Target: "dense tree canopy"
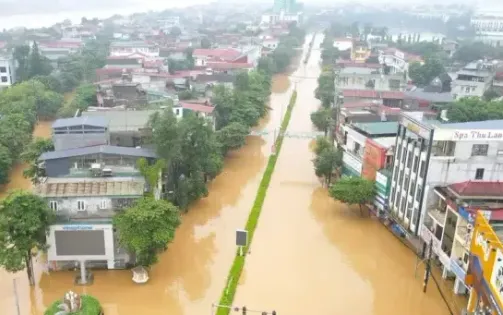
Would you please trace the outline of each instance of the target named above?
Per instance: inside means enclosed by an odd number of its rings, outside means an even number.
[[[331,186],[329,192],[334,199],[350,205],[358,204],[360,209],[360,213],[362,214],[362,207],[364,204],[373,202],[375,195],[375,191],[374,182],[360,177],[343,177]]]
[[[417,86],[425,86],[429,84],[432,80],[441,74],[446,72],[441,61],[435,58],[426,58],[425,62],[421,66],[421,64],[417,62],[410,64],[409,69],[409,76]]]
[[[38,183],[38,177],[41,175],[40,172],[38,160],[41,154],[45,152],[53,151],[54,147],[53,143],[51,139],[35,138],[25,149],[22,153],[20,157],[22,161],[28,164],[28,168],[26,168],[23,172],[24,177],[31,179],[33,183]]]
[[[503,101],[486,101],[477,97],[471,97],[469,98],[463,98],[451,104],[448,109],[447,116],[450,122],[457,122],[480,121],[488,120],[503,119]]]
[[[53,213],[43,198],[24,191],[13,191],[1,202],[0,221],[0,266],[11,272],[16,272],[27,268],[28,276],[31,285],[34,285],[33,268],[31,261],[32,257],[32,250],[37,249],[44,249],[46,246],[46,234],[50,225],[54,221]]]
[[[136,257],[136,264],[142,266],[149,267],[157,262],[158,254],[166,250],[169,243],[173,240],[176,229],[181,223],[180,213],[177,207],[167,201],[161,200],[156,200],[151,197],[145,197],[136,201],[134,205],[114,217],[114,226],[117,227],[119,243]]]
[[[332,122],[332,109],[323,107],[319,109],[315,112],[311,113],[311,120],[313,124],[319,131],[323,131],[326,137]]]
[[[335,76],[334,72],[330,69],[321,73],[318,79],[318,86],[315,92],[315,95],[317,99],[321,100],[323,107],[329,107],[333,104],[335,95]]]
[[[330,185],[332,181],[333,176],[337,169],[339,169],[342,165],[342,151],[331,146],[324,149],[317,155],[313,161],[314,166],[316,175],[321,178],[324,178],[326,185]]]

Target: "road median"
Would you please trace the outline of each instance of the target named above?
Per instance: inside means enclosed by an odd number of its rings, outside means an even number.
[[[255,232],[267,192],[283,142],[285,132],[288,126],[297,97],[297,92],[295,89],[292,94],[282,122],[280,131],[278,136],[275,140],[275,153],[270,156],[266,168],[259,186],[255,200],[247,221],[245,227],[248,232],[248,242],[247,246],[243,248],[243,253],[247,253]],[[227,278],[226,285],[220,299],[216,314],[219,315],[228,315],[230,312],[241,274],[244,267],[246,255],[240,256],[238,250],[235,257]]]

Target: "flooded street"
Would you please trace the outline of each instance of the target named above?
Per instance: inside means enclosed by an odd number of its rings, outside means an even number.
[[[46,275],[42,263],[36,266],[37,286],[30,289],[25,271],[14,275],[0,271],[0,306],[6,314],[16,314],[16,305],[12,279],[17,277],[17,291],[19,296],[21,315],[31,314],[36,315],[42,314],[47,306],[70,289],[82,293],[92,294],[101,301],[106,315],[132,315],[145,314],[154,315],[211,314],[211,303],[217,303],[222,290],[235,253],[234,238],[235,230],[243,227],[253,203],[271,148],[273,132],[266,136],[251,136],[247,138],[247,144],[241,149],[231,153],[226,160],[224,170],[209,186],[209,196],[194,204],[186,214],[173,242],[150,272],[150,280],[145,286],[132,283],[132,274],[129,270],[105,271],[94,271],[94,284],[86,287],[73,286],[75,272],[54,272]],[[273,109],[257,128],[271,131],[280,126],[280,114],[284,114],[292,89],[287,75],[277,75],[273,80],[273,92],[271,96],[271,105]],[[30,183],[17,176],[11,180],[10,188],[30,188]]]
[[[332,200],[315,176],[311,160],[313,156],[309,149],[310,141],[292,138],[285,138],[269,188],[262,212],[234,303],[237,307],[245,305],[248,309],[269,312],[276,310],[278,314],[291,315],[314,314],[326,315],[343,314],[373,315],[404,314],[412,315],[421,314],[448,314],[448,310],[431,280],[426,294],[422,293],[422,267],[414,279],[416,257],[379,223],[370,218],[361,218],[358,212]],[[296,75],[307,76],[298,83],[298,97],[287,132],[306,132],[312,130],[309,114],[320,105],[313,95],[319,73],[320,52],[314,49],[308,64],[298,69]],[[320,35],[313,46],[317,48],[323,39]]]

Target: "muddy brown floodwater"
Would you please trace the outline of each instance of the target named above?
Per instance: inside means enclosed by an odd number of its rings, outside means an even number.
[[[29,287],[25,272],[14,274],[0,272],[0,307],[3,314],[16,314],[16,303],[13,286],[13,279],[17,279],[16,284],[20,303],[20,315],[30,314],[35,315],[42,314],[46,307],[70,289],[82,293],[92,294],[101,301],[106,315],[134,315],[143,314],[154,315],[211,314],[211,304],[218,302],[231,264],[235,253],[234,240],[235,230],[243,227],[253,203],[271,148],[274,130],[278,128],[292,90],[288,75],[276,75],[273,80],[273,92],[269,101],[272,110],[256,129],[272,131],[268,136],[249,136],[244,147],[230,154],[226,161],[223,171],[209,186],[209,196],[194,204],[183,219],[173,242],[150,272],[150,281],[144,285],[133,284],[130,271],[94,271],[94,284],[87,287],[77,287],[73,285],[74,272],[58,272],[46,273],[42,262],[36,264],[37,285],[33,288]],[[30,188],[30,183],[22,178],[22,166],[19,173],[15,171],[8,188]]]
[[[426,314],[431,315],[448,314],[448,310],[431,280],[426,294],[422,293],[422,268],[415,279],[414,274],[416,260],[413,254],[379,223],[369,218],[361,218],[358,212],[332,200],[313,173],[312,154],[309,148],[309,140],[286,138],[278,159],[244,271],[234,304],[253,310],[270,312],[275,309],[279,315],[295,315],[310,314],[329,315],[342,314],[375,315],[402,314],[413,315]],[[320,72],[320,52],[314,49],[308,64],[300,67],[295,74],[305,76],[298,84],[298,97],[287,132],[307,132],[312,130],[310,115],[319,105],[313,94],[317,84],[316,79]],[[320,34],[316,39],[315,48],[319,47],[323,38]]]

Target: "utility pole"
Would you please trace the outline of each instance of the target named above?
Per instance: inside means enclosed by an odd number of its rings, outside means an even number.
[[[17,314],[17,315],[21,315],[20,310],[19,299],[17,289],[17,282],[15,277],[13,280],[13,287],[15,299]]]
[[[431,239],[428,248],[428,254],[427,252],[428,257],[426,261],[425,276],[424,275],[423,289],[423,293],[426,293],[428,283],[431,271],[431,265],[432,247],[432,241]]]

